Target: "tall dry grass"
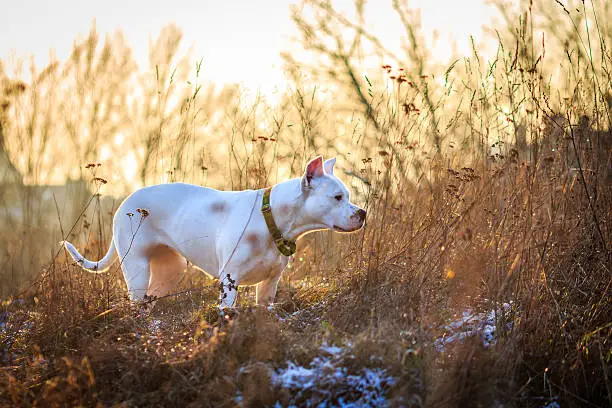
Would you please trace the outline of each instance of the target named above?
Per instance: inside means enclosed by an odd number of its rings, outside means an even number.
[[[602,2],[550,5],[534,1],[514,15],[499,3],[506,25],[496,32],[500,44],[493,60],[486,60],[477,50],[444,66],[431,62],[412,13],[402,1],[393,3],[408,40],[404,55],[391,52],[366,26],[367,9],[357,1],[354,16],[337,12],[332,2],[308,0],[294,14],[304,48],[321,62],[311,69],[286,55],[293,84],[276,104],[259,97],[249,99],[240,88],[216,90],[199,77],[200,63],[190,72],[188,59],[176,55],[181,31],[171,26],[163,30],[151,51],[149,70],[139,74],[132,65],[129,48],[116,35],[99,48],[95,29],[76,47],[70,60],[33,72],[31,84],[8,93],[8,76],[3,76],[2,134],[6,151],[28,184],[51,181],[50,160],[59,174],[95,180],[72,213],[56,209],[53,218],[64,237],[73,232],[91,259],[106,248],[113,203],[98,200],[98,191],[127,192],[120,180],[127,160],[136,161],[136,179],[143,183],[183,180],[227,188],[258,188],[301,174],[303,163],[314,154],[339,155],[339,174],[369,212],[367,228],[347,237],[321,232],[301,240],[294,263],[283,278],[274,311],[250,308],[253,292],[244,288],[237,317],[227,325],[216,314],[217,286],[189,268],[174,295],[160,301],[151,318],[144,317],[126,301],[121,274],[116,268],[104,276],[83,274],[56,249],[39,253],[47,262],[42,269],[19,271],[25,279],[12,278],[15,286],[2,305],[0,401],[8,405],[131,405],[264,406],[314,403],[322,395],[314,391],[297,397],[273,384],[274,371],[290,360],[307,366],[324,343],[350,348],[353,356],[341,363],[350,374],[362,367],[380,367],[399,380],[386,390],[390,406],[540,406],[557,401],[564,406],[605,406],[612,403],[610,269],[611,102],[609,4]],[[436,346],[452,316],[467,309],[495,311],[497,343],[486,348],[477,337],[448,345],[442,353]],[[37,239],[24,216],[4,239],[14,243],[18,234],[31,239],[6,254],[12,258]],[[385,61],[375,77],[360,74],[359,59],[370,53]],[[336,389],[327,394],[330,403],[354,399],[356,390]],[[85,168],[105,145],[113,152],[101,166]],[[127,153],[107,139],[121,133]]]

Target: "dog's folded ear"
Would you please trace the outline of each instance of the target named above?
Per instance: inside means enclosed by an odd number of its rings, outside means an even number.
[[[323,165],[324,169],[327,174],[333,175],[333,172],[334,166],[336,162],[336,158],[333,158],[326,160]]]
[[[302,182],[303,187],[310,187],[311,181],[316,178],[321,177],[325,174],[325,170],[324,170],[322,157],[318,156],[309,162],[306,167],[305,173],[303,177]]]

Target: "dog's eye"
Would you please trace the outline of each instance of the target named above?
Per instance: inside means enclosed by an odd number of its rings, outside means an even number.
[[[334,198],[336,199],[334,200],[341,201],[343,197],[341,194],[340,194],[336,195]]]

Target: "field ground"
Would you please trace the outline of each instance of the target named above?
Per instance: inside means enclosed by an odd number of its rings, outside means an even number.
[[[470,170],[448,171],[444,183],[458,182],[464,194],[459,200],[454,189],[447,189],[438,210],[432,205],[434,198],[416,200],[402,211],[387,209],[386,229],[378,229],[375,221],[358,233],[338,237],[331,233],[317,233],[300,241],[298,255],[280,284],[277,302],[272,308],[254,307],[254,288],[242,288],[236,315],[221,320],[217,311],[218,285],[190,267],[173,296],[160,300],[150,316],[128,302],[120,273],[115,266],[108,274],[90,275],[65,260],[63,252],[18,296],[4,300],[1,318],[2,370],[0,399],[4,405],[25,406],[44,401],[48,405],[199,406],[316,406],[323,403],[335,406],[557,406],[605,405],[609,395],[610,270],[606,252],[599,250],[600,239],[588,219],[570,233],[554,236],[545,231],[558,227],[561,217],[542,230],[541,240],[531,247],[512,237],[525,228],[524,195],[513,192],[506,198],[498,186],[522,178],[521,165],[507,160],[486,173]],[[555,193],[564,198],[580,192],[580,185],[573,182]],[[91,259],[106,248],[93,239],[85,254]],[[507,228],[507,242],[498,242],[500,228]],[[504,206],[505,215],[492,208],[494,201]],[[572,207],[582,201],[577,197],[564,203]],[[546,200],[554,199],[545,183]],[[482,211],[484,218],[471,216],[472,211]],[[569,218],[575,212],[558,207]],[[550,208],[541,208],[539,214],[548,216]],[[539,175],[551,177],[549,169]],[[381,242],[398,242],[389,247]]]

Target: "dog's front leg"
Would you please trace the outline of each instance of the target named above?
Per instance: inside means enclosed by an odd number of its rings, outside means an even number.
[[[227,273],[225,276],[220,279],[220,302],[219,309],[229,308],[233,308],[236,299],[238,286],[237,281],[233,278],[231,274]]]
[[[278,282],[280,279],[281,275],[280,272],[277,276],[267,279],[257,284],[256,289],[256,305],[264,305],[273,303],[275,298]]]
[[[261,282],[257,284],[256,289],[256,305],[262,305],[271,304],[274,302],[277,290],[277,286],[283,271],[289,262],[294,257],[286,257],[282,256],[281,259],[281,265],[278,273]]]

